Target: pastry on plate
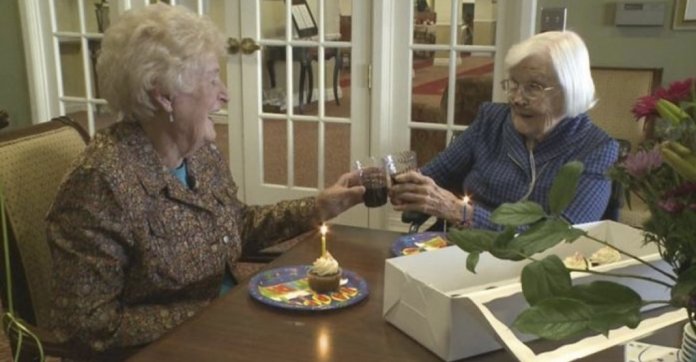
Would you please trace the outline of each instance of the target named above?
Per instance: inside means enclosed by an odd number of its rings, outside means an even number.
[[[341,269],[337,261],[333,258],[328,251],[324,255],[315,260],[307,275],[310,288],[317,293],[326,293],[338,290],[341,276]]]

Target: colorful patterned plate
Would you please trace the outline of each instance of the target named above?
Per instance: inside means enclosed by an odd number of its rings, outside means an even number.
[[[452,245],[446,240],[446,233],[442,232],[424,232],[420,233],[405,235],[396,239],[391,248],[391,252],[393,256],[397,256],[412,255],[427,251],[428,251],[437,249]]]
[[[260,302],[268,305],[285,309],[316,311],[337,309],[347,307],[357,303],[368,295],[368,287],[364,279],[352,271],[342,269],[341,284],[337,292],[326,294],[319,294],[314,292],[309,288],[306,275],[310,265],[298,265],[278,268],[262,272],[251,278],[248,285],[248,289],[251,296]]]

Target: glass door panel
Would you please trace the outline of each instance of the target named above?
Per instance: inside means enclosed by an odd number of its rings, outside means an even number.
[[[245,167],[246,200],[255,203],[268,203],[287,198],[316,195],[317,190],[334,183],[341,174],[350,170],[350,160],[364,157],[369,149],[369,138],[366,132],[369,119],[369,94],[364,84],[355,86],[352,81],[356,74],[350,66],[356,62],[352,32],[353,26],[364,26],[369,23],[369,4],[365,1],[294,0],[288,1],[263,0],[258,2],[242,3],[242,35],[256,40],[262,48],[258,55],[244,58],[243,79],[245,93],[244,110],[244,128],[245,156],[246,160],[259,159],[261,164]],[[368,213],[364,209],[345,216],[338,222],[366,226]],[[360,53],[364,57],[357,62],[366,63],[368,39],[364,40]],[[359,99],[360,109],[356,109],[355,99]]]
[[[472,121],[480,104],[492,100],[492,92],[496,31],[497,3],[491,0],[479,0],[473,1],[451,0],[436,2],[427,9],[420,11],[413,9],[411,53],[411,120],[410,124],[411,134],[410,140],[411,149],[417,150],[419,164],[425,164],[448,144],[455,132],[465,129]],[[425,144],[425,139],[434,141]]]

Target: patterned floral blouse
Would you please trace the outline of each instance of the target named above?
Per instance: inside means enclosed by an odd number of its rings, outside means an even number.
[[[231,267],[244,251],[256,250],[290,238],[317,226],[320,222],[313,198],[285,201],[270,206],[247,206],[236,198],[237,189],[224,159],[213,144],[205,145],[187,160],[190,189],[186,187],[162,165],[150,142],[139,125],[133,122],[121,122],[97,134],[62,185],[47,217],[49,243],[53,252],[55,306],[52,317],[56,334],[60,339],[99,352],[149,343],[193,315],[218,295],[226,266]]]

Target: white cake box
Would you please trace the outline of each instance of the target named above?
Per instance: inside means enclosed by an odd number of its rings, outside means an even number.
[[[488,253],[482,253],[474,275],[466,269],[467,253],[456,246],[441,249],[420,254],[387,259],[385,269],[383,316],[388,321],[446,361],[465,358],[505,347],[520,360],[551,361],[576,359],[633,339],[686,318],[685,310],[667,311],[657,317],[645,320],[635,329],[622,328],[609,332],[609,339],[601,335],[590,336],[552,350],[535,353],[523,342],[537,338],[509,329],[515,318],[527,305],[521,292],[519,276],[526,261],[515,262],[496,259]],[[660,257],[654,245],[643,246],[642,231],[615,222],[604,221],[577,225],[599,239],[605,240],[667,272],[671,272],[671,268]],[[645,300],[669,300],[670,290],[657,284],[637,279],[597,277],[593,274],[576,272],[571,274],[574,284],[588,282],[600,279],[619,282],[634,289]],[[642,263],[622,255],[622,259],[615,263],[594,267],[593,270],[635,274],[669,282],[668,278]],[[578,251],[588,257],[603,245],[586,238],[581,238],[572,243],[562,243],[544,253],[535,256],[538,260],[551,253],[555,253],[562,259]]]

